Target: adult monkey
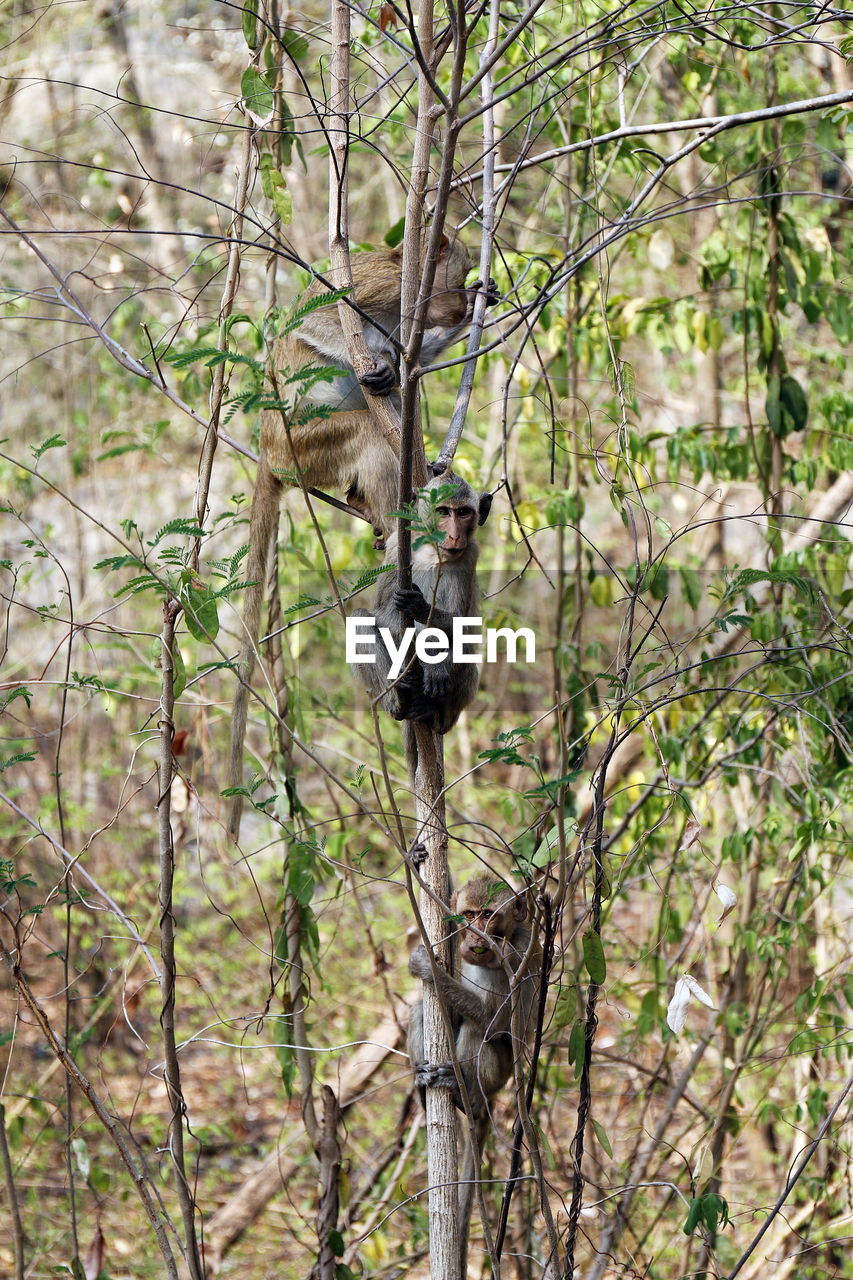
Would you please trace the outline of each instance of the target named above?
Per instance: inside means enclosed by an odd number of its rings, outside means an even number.
[[[450,648],[455,617],[476,617],[479,596],[476,573],[478,555],[477,528],[486,521],[492,504],[492,494],[477,492],[464,480],[450,471],[429,480],[418,503],[418,518],[425,535],[412,552],[412,587],[404,590],[398,586],[396,534],[389,539],[386,564],[395,568],[380,579],[373,611],[356,610],[351,617],[375,622],[375,661],[360,661],[353,664],[357,677],[395,720],[420,721],[442,735],[454,726],[464,708],[475,698],[479,682],[479,664],[453,662],[450,650],[438,662],[422,664],[408,653],[404,670],[392,677],[393,658],[378,632],[385,627],[398,647],[405,631],[405,619],[412,618],[417,630],[428,627],[444,634]],[[417,761],[416,740],[410,722],[404,725],[404,743],[412,774]]]
[[[331,381],[311,384],[290,423],[280,410],[266,409],[261,417],[261,451],[250,519],[250,547],[246,570],[248,580],[243,619],[245,641],[238,666],[239,682],[233,708],[228,786],[240,788],[250,680],[254,669],[269,554],[277,521],[282,486],[276,472],[296,474],[307,489],[322,485],[345,489],[349,503],[364,513],[385,536],[391,529],[389,513],[397,507],[398,454],[373,421],[361,387],[376,395],[389,395],[399,411],[399,335],[401,324],[402,246],[352,256],[353,300],[363,318],[365,340],[375,364],[359,377],[350,362],[336,301],[311,311],[275,344],[272,379],[278,398],[301,372],[314,367],[336,366],[341,372]],[[443,239],[426,317],[420,361],[430,364],[445,347],[460,337],[470,321],[480,282],[463,287],[472,263],[464,244]],[[243,796],[233,796],[228,821],[229,835],[238,839]],[[299,305],[327,291],[317,281],[303,295]],[[486,289],[489,304],[499,300],[492,280]],[[310,416],[311,406],[324,406],[324,416]]]
[[[346,491],[347,501],[386,533],[390,532],[389,513],[397,507],[398,452],[374,425],[362,389],[376,396],[388,396],[399,413],[399,353],[400,349],[402,247],[357,254],[352,259],[353,300],[364,322],[364,339],[374,364],[359,376],[352,367],[336,301],[308,312],[297,327],[280,337],[273,354],[274,369],[297,373],[313,367],[333,367],[342,371],[330,381],[315,382],[302,396],[299,412],[288,425],[280,411],[266,410],[261,419],[261,453],[272,473],[288,472],[301,477],[306,487],[326,486]],[[463,283],[473,264],[467,248],[458,240],[451,243],[443,239],[425,319],[420,362],[427,365],[463,334],[471,319],[480,281],[466,289]],[[317,281],[300,297],[299,308],[327,291]],[[313,405],[333,411],[325,417],[305,417]],[[497,300],[491,281],[487,297]]]
[[[459,930],[453,940],[452,972],[447,972],[435,964],[422,944],[410,955],[409,972],[434,986],[450,1015],[456,1055],[469,1106],[475,1141],[466,1143],[459,1188],[460,1275],[466,1275],[468,1229],[477,1173],[473,1150],[482,1151],[494,1100],[513,1073],[513,1065],[529,1037],[540,989],[542,962],[541,948],[529,922],[526,897],[486,872],[469,879],[451,899],[451,911],[459,920]],[[409,1047],[414,1079],[423,1099],[426,1087],[451,1088],[457,1108],[466,1110],[453,1063],[432,1064],[425,1060],[422,1003],[412,1007],[409,1035]],[[517,1008],[517,1019],[512,1018],[513,1000]]]

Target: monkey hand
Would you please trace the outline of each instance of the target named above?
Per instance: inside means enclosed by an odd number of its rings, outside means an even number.
[[[435,698],[426,696],[421,685],[419,689],[408,695],[404,713],[400,718],[421,723],[434,731],[440,731],[439,724],[440,720],[439,711]]]
[[[423,944],[420,944],[412,953],[409,959],[409,970],[412,975],[420,978],[426,982],[433,983],[433,976],[429,954]]]
[[[418,871],[429,858],[429,852],[424,842],[420,840],[415,840],[405,855],[408,862]]]
[[[394,390],[397,384],[397,376],[393,367],[386,362],[376,360],[371,369],[357,376],[359,383],[367,389],[369,393],[378,396],[387,396]]]
[[[452,676],[447,661],[436,664],[423,664],[423,691],[426,698],[431,701],[436,700],[441,700],[447,697],[450,692],[452,684]]]
[[[420,1088],[456,1088],[456,1074],[451,1063],[433,1064],[426,1061],[415,1065],[413,1073],[416,1086]]]
[[[417,622],[424,624],[429,621],[430,613],[430,607],[419,588],[414,585],[410,589],[395,588],[393,595],[393,602],[396,609],[405,616],[413,618]]]
[[[501,296],[494,278],[490,277],[484,286],[483,280],[477,280],[467,287],[469,318],[473,311],[477,294],[485,289],[486,299],[486,307],[494,306],[501,301]]]

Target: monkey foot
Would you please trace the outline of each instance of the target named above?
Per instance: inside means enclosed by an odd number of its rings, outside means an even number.
[[[401,718],[411,721],[416,721],[424,724],[433,731],[438,731],[438,716],[435,703],[423,696],[412,699]]]
[[[422,841],[418,840],[413,843],[408,851],[407,856],[408,861],[418,870],[426,861],[429,855],[425,845]]]
[[[374,361],[373,367],[358,376],[359,383],[366,388],[371,394],[379,396],[388,396],[398,384],[397,371],[385,361]]]
[[[452,1064],[448,1063],[440,1064],[432,1064],[427,1061],[416,1065],[414,1072],[414,1079],[417,1086],[421,1088],[454,1088],[456,1084],[456,1079]]]

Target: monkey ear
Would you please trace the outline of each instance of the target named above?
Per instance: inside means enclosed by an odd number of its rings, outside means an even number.
[[[527,904],[524,897],[516,897],[513,903],[513,916],[518,921],[524,920],[527,916]]]
[[[480,495],[479,502],[479,515],[478,524],[481,526],[485,524],[490,512],[493,500],[493,494],[485,492]]]
[[[450,248],[450,241],[446,233],[442,232],[440,240],[440,254],[442,255]]]

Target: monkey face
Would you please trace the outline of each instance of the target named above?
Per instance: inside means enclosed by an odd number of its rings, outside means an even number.
[[[445,535],[437,547],[440,560],[444,563],[451,564],[462,557],[467,549],[472,531],[477,523],[477,513],[472,506],[464,505],[458,507],[446,504],[436,507],[437,529]]]
[[[460,945],[460,956],[463,961],[484,968],[493,969],[502,968],[502,954],[504,939],[497,937],[486,942],[478,933],[466,929],[462,935]],[[477,915],[472,921],[476,928],[484,933],[488,932],[488,921]],[[466,913],[466,918],[470,917],[471,913]]]
[[[488,969],[501,969],[505,961],[515,956],[516,950],[511,940],[519,922],[526,917],[526,908],[523,900],[515,899],[492,906],[470,906],[467,910],[464,902],[456,910],[474,927],[462,929],[459,946],[459,956],[465,962]]]

